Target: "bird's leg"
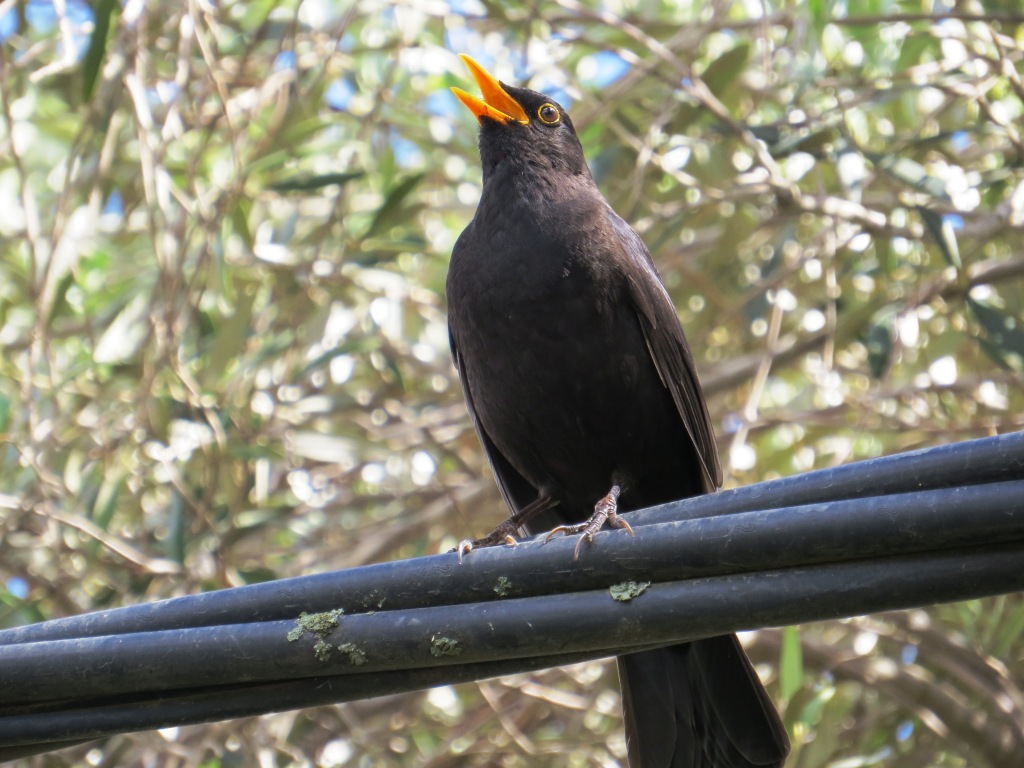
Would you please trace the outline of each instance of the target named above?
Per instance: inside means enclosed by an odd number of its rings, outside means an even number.
[[[519,529],[538,514],[554,505],[555,501],[549,495],[541,495],[527,506],[512,515],[483,538],[472,540],[465,539],[459,542],[455,550],[458,556],[458,562],[462,562],[463,555],[476,548],[482,548],[494,546],[501,544],[518,545],[515,535],[519,533]]]
[[[611,489],[607,495],[598,501],[590,518],[586,521],[573,525],[562,525],[550,530],[545,539],[545,543],[559,533],[569,535],[578,533],[582,534],[574,549],[574,562],[578,557],[581,547],[584,542],[590,543],[595,533],[599,532],[606,522],[614,528],[624,528],[632,537],[634,533],[630,525],[617,512],[617,502],[622,488],[616,484]]]
[[[519,545],[514,535],[518,533],[518,527],[514,524],[514,516],[504,521],[484,537],[472,540],[466,539],[460,541],[455,549],[457,553],[459,563],[462,563],[463,555],[475,549],[490,547],[504,543],[514,546]]]

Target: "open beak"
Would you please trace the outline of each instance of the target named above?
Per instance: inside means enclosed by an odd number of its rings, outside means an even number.
[[[478,98],[459,88],[453,86],[451,89],[458,99],[480,120],[485,116],[504,124],[510,123],[514,121],[526,125],[530,122],[524,110],[511,96],[507,94],[499,82],[478,63],[466,54],[459,54],[474,78],[484,99]]]

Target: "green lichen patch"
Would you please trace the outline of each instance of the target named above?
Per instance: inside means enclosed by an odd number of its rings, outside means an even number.
[[[343,615],[343,609],[334,609],[329,611],[311,614],[302,612],[295,623],[295,627],[289,631],[287,638],[289,642],[295,642],[309,632],[321,640],[338,626],[340,619]]]
[[[295,627],[288,632],[287,639],[291,642],[297,641],[307,633],[312,634],[316,639],[312,649],[316,659],[323,663],[329,662],[335,647],[325,639],[339,626],[340,620],[344,614],[342,608],[313,614],[301,613],[295,623]],[[366,662],[366,654],[352,643],[343,643],[336,647],[340,653],[347,655],[349,662],[355,665],[360,665]]]
[[[342,653],[348,656],[349,663],[355,666],[360,666],[368,661],[365,652],[352,643],[344,643],[338,645],[337,650]]]
[[[499,596],[503,597],[509,594],[511,590],[511,582],[506,576],[499,576],[496,584],[492,590]]]
[[[303,614],[297,623],[301,623],[305,629],[319,636],[330,633],[333,629],[337,627],[340,619],[343,615],[341,608],[314,614]]]
[[[463,650],[458,641],[449,637],[434,635],[431,639],[431,654],[437,657],[452,656],[452,657],[459,656]]]
[[[651,582],[643,582],[627,581],[611,586],[609,589],[612,598],[618,601],[627,602],[641,595],[650,586]]]
[[[332,645],[322,639],[318,639],[313,647],[315,657],[320,661],[325,663],[329,661],[331,657],[331,653],[333,649]]]

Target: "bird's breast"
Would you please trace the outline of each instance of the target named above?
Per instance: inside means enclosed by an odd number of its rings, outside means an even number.
[[[570,495],[601,497],[623,457],[635,449],[646,451],[647,442],[656,438],[663,424],[670,423],[669,400],[649,397],[663,388],[648,354],[636,314],[614,284],[601,284],[583,264],[569,258],[539,281],[535,272],[510,271],[519,281],[481,279],[450,308],[468,388],[483,428],[521,473],[540,488],[549,476]]]

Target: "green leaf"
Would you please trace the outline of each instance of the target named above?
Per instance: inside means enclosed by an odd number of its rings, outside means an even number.
[[[269,189],[277,191],[311,191],[318,190],[331,185],[343,185],[350,181],[361,178],[365,175],[361,170],[352,172],[309,175],[298,175],[270,184]]]
[[[891,155],[880,155],[876,153],[865,154],[879,168],[898,181],[931,197],[944,202],[951,201],[944,182],[936,177],[929,174],[922,164],[908,158]]]
[[[937,212],[918,205],[917,210],[926,228],[938,245],[943,256],[948,264],[958,269],[962,269],[962,264],[955,234],[951,223]]]
[[[230,219],[234,232],[241,237],[247,249],[251,252],[254,248],[255,242],[248,222],[252,207],[251,201],[247,200],[239,200],[237,204],[231,208]],[[219,266],[223,267],[223,260],[222,258]]]
[[[171,491],[170,502],[168,506],[167,521],[168,534],[165,544],[168,559],[172,560],[180,564],[184,564],[186,552],[188,523],[189,517],[186,508],[185,500],[180,491],[176,488]]]
[[[906,35],[900,45],[900,53],[894,68],[901,70],[907,69],[929,59],[940,60],[941,56],[940,39],[929,35]]]
[[[701,74],[701,78],[711,91],[720,98],[740,76],[743,72],[750,55],[750,44],[742,43],[730,49],[708,65]]]
[[[1024,328],[1022,328],[1020,319],[1000,309],[968,297],[967,306],[986,333],[986,338],[979,339],[986,351],[1003,366],[1010,369],[1020,370],[1024,361]]]
[[[263,567],[257,567],[250,569],[239,569],[238,573],[242,578],[246,584],[251,584],[268,582],[280,578],[280,574],[269,568]]]
[[[1019,605],[1007,616],[1003,618],[997,629],[992,652],[996,658],[1004,658],[1010,651],[1024,636],[1024,605]]]
[[[0,433],[3,433],[8,425],[10,413],[10,408],[11,402],[9,398],[2,394],[0,394]]]
[[[67,312],[70,308],[67,301],[67,292],[75,281],[73,273],[69,272],[60,278],[54,292],[47,320],[47,326],[51,325],[55,317]]]
[[[406,212],[403,203],[405,199],[420,182],[423,178],[423,174],[417,174],[405,178],[393,187],[388,193],[383,203],[376,213],[363,238],[368,238],[380,233],[399,223],[403,219]]]
[[[872,377],[879,380],[888,370],[892,361],[892,355],[894,347],[893,338],[893,315],[887,312],[884,317],[878,318],[867,330],[864,341],[868,354],[867,361]]]
[[[813,27],[818,36],[820,36],[825,26],[830,20],[831,16],[832,4],[826,0],[808,0],[808,8]]]
[[[802,711],[800,721],[815,737],[800,750],[800,764],[807,766],[835,765],[833,759],[836,751],[842,741],[843,730],[834,725],[845,721],[860,700],[853,686],[845,685],[833,686],[826,684],[820,687],[816,686],[812,697]]]
[[[794,626],[784,627],[782,641],[780,661],[780,688],[783,697],[788,700],[802,687],[803,675],[802,652],[798,628]]]
[[[104,331],[95,346],[93,355],[96,362],[100,364],[122,364],[135,357],[149,333],[149,324],[146,317],[150,309],[149,297],[140,291],[124,306]]]
[[[104,59],[108,38],[109,29],[112,16],[120,11],[120,4],[115,0],[99,0],[94,11],[94,26],[90,39],[89,47],[83,61],[83,100],[88,101],[91,96]]]
[[[102,530],[109,530],[110,523],[117,508],[118,498],[124,484],[125,476],[122,472],[105,480],[100,488],[90,515],[95,522]]]
[[[252,330],[253,307],[258,289],[257,285],[247,285],[243,283],[236,293],[236,303],[232,313],[217,320],[212,343],[204,356],[204,364],[202,372],[202,382],[204,386],[212,388],[216,386],[225,370],[229,370],[229,365],[236,362],[243,351]]]

